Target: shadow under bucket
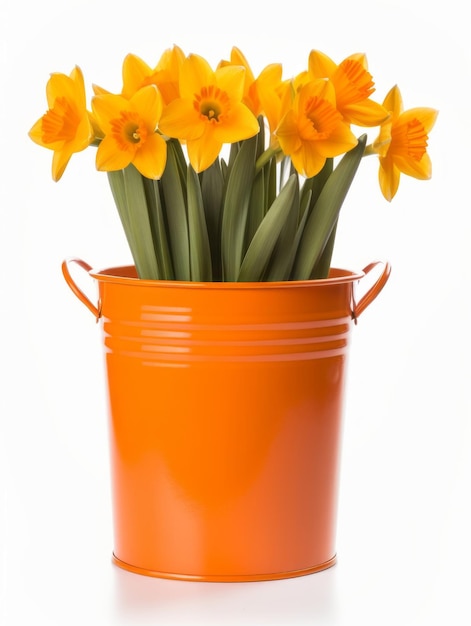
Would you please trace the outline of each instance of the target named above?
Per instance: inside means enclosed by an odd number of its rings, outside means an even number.
[[[63,262],[63,272],[68,285],[101,323],[108,387],[114,521],[114,563],[130,571],[156,577],[204,581],[251,581],[287,578],[315,572],[334,565],[338,475],[347,355],[352,324],[383,288],[390,274],[389,263],[374,262],[358,273],[334,268],[326,280],[274,283],[202,283],[138,280],[132,265],[96,271],[79,258]],[[96,307],[73,280],[70,270],[72,263],[81,267],[97,282],[99,295]],[[355,285],[376,267],[382,268],[378,279],[356,304]]]

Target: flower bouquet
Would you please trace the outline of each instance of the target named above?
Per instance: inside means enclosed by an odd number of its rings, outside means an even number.
[[[363,156],[376,155],[379,159],[379,183],[383,196],[390,202],[396,193],[401,173],[423,180],[431,177],[431,163],[427,150],[428,135],[438,114],[434,109],[422,107],[404,111],[400,90],[395,85],[380,104],[371,99],[375,87],[364,54],[353,54],[338,64],[317,49],[310,52],[306,69],[290,79],[282,78],[282,64],[268,64],[256,78],[242,52],[234,47],[228,60],[222,60],[214,70],[206,59],[196,54],[185,55],[178,45],[165,51],[154,68],[132,53],[124,58],[122,92],[116,95],[94,84],[91,111],[87,109],[84,78],[78,66],[69,75],[53,73],[46,86],[48,110],[34,125],[29,134],[34,142],[53,151],[52,176],[58,182],[73,154],[93,145],[96,149],[96,168],[106,172],[139,278],[187,281],[289,281],[325,278],[329,273],[339,212]],[[367,145],[366,133],[356,137],[351,127],[379,127],[377,139]]]

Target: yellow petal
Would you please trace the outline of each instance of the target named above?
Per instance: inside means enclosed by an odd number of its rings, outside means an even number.
[[[75,94],[75,99],[80,108],[86,108],[86,93],[84,80],[82,70],[77,66],[75,66],[70,74],[70,78],[74,86]]]
[[[55,182],[59,181],[62,176],[67,165],[73,153],[73,150],[71,150],[70,146],[66,146],[64,150],[55,151],[53,155],[52,168],[52,177]]]
[[[217,158],[222,147],[222,143],[215,141],[213,134],[206,131],[197,141],[188,141],[187,144],[188,156],[191,164],[196,172],[201,172],[211,166]]]
[[[91,141],[93,141],[93,137],[100,140],[104,137],[104,133],[99,124],[97,119],[93,113],[91,112],[86,112],[88,113],[87,117],[91,126],[93,136]]]
[[[227,66],[216,70],[215,75],[216,84],[221,89],[227,93],[232,100],[242,100],[244,93],[245,69],[238,66]]]
[[[325,54],[317,50],[313,50],[310,52],[308,64],[311,78],[330,78],[334,73],[337,67],[333,60]]]
[[[246,71],[246,78],[249,82],[253,82],[255,79],[249,64],[246,58],[239,48],[234,46],[231,51],[231,63],[234,65],[238,65],[244,67]]]
[[[402,113],[403,109],[403,102],[401,93],[397,85],[394,85],[390,90],[386,96],[383,102],[384,107],[391,115],[393,121]]]
[[[130,100],[130,103],[134,109],[148,124],[154,131],[160,118],[163,106],[161,97],[156,86],[154,85],[150,85],[140,89],[134,94]]]
[[[195,93],[199,93],[202,86],[210,85],[215,83],[214,73],[209,64],[203,57],[195,54],[190,54],[183,63],[180,74],[180,92],[181,98],[193,99]]]
[[[280,122],[282,109],[282,100],[278,92],[282,77],[282,68],[281,64],[272,64],[264,68],[257,79],[256,86],[257,93],[261,106],[262,111],[268,122],[272,134]]]
[[[123,82],[122,96],[129,98],[143,86],[145,79],[153,73],[152,68],[139,57],[133,54],[129,54],[124,58],[122,70]]]
[[[54,101],[59,97],[67,99],[68,101],[76,103],[77,109],[85,109],[86,104],[85,97],[85,90],[83,76],[80,68],[75,67],[70,76],[60,73],[52,73],[46,87],[46,94],[49,108],[54,107]]]
[[[380,158],[379,181],[381,191],[386,200],[390,202],[393,198],[398,190],[400,178],[400,172],[391,159],[387,158]]]
[[[92,86],[93,92],[95,95],[99,95],[110,94],[111,92],[97,85],[93,84]]]
[[[34,142],[43,147],[53,150],[60,150],[65,145],[63,140],[52,142],[45,143],[43,139],[43,126],[42,128],[43,120],[42,116],[33,126],[29,132],[29,136]]]
[[[326,157],[334,157],[350,151],[352,149],[357,145],[358,141],[354,134],[350,130],[349,126],[342,122],[332,130],[328,138],[322,141],[316,142],[316,148],[320,154]]]
[[[164,103],[167,104],[180,96],[179,89],[179,81],[181,69],[185,59],[184,52],[177,46],[175,45],[170,49],[165,50],[160,59],[155,69],[155,83],[158,87],[163,99]]]
[[[111,130],[111,124],[112,120],[120,117],[122,110],[129,110],[129,101],[122,96],[113,94],[102,94],[104,95],[95,96],[92,100],[92,110],[100,126],[107,135]]]
[[[133,159],[135,151],[126,151],[118,149],[116,142],[112,136],[105,136],[98,146],[96,157],[96,166],[99,171],[114,171],[124,169]]]
[[[82,117],[76,130],[75,137],[71,145],[73,152],[79,152],[83,150],[88,147],[93,139],[94,134],[90,118],[88,115]]]
[[[234,143],[246,139],[255,135],[260,131],[260,127],[256,118],[248,108],[243,103],[237,103],[232,106],[228,123],[218,125],[216,124],[212,129],[216,141],[223,143]]]
[[[333,84],[330,80],[320,79],[314,79],[302,87],[299,91],[297,102],[298,103],[297,108],[299,112],[305,111],[308,106],[308,104],[313,98],[317,98],[327,102],[335,108],[336,104],[336,99],[335,90]]]
[[[418,107],[409,109],[403,113],[400,117],[400,123],[408,123],[414,120],[419,120],[423,126],[426,133],[428,134],[432,129],[436,121],[438,115],[438,111],[434,109],[430,108],[422,107]]]
[[[291,157],[292,162],[297,172],[306,177],[309,178],[318,174],[324,165],[326,160],[324,156],[320,155],[315,146],[307,144],[303,146],[303,149],[292,154]]]
[[[369,127],[379,126],[389,118],[389,114],[385,107],[371,100],[367,99],[357,103],[351,104],[344,107],[341,111],[346,122],[360,126]]]
[[[204,122],[194,108],[192,100],[184,99],[178,99],[171,102],[163,109],[159,124],[159,128],[165,135],[183,140],[195,140],[203,134],[205,126]]]
[[[177,78],[181,67],[184,61],[185,57],[183,50],[179,46],[175,45],[171,48],[167,49],[163,52],[159,61],[156,67],[156,71],[166,71],[170,73],[175,78]]]
[[[362,53],[355,53],[350,55],[345,59],[348,60],[353,60],[357,62],[362,66],[364,70],[368,70],[368,66],[366,54]]]
[[[385,122],[381,125],[379,134],[375,141],[372,144],[371,148],[373,153],[377,154],[380,156],[386,156],[387,152],[388,152],[391,141],[392,121]]]
[[[298,131],[297,118],[293,110],[289,110],[284,116],[275,132],[275,134],[278,139],[283,152],[287,155],[292,155],[301,148],[302,144]]]
[[[146,140],[145,144],[141,148],[137,150],[132,161],[135,166],[143,176],[152,179],[160,179],[165,168],[166,162],[167,148],[165,140],[159,134],[154,134]]]
[[[421,180],[427,180],[431,178],[432,174],[432,164],[429,156],[426,152],[419,161],[412,159],[404,158],[400,156],[394,156],[394,163],[399,170],[404,174]]]

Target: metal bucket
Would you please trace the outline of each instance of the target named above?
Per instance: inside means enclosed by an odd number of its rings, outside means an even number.
[[[373,263],[359,273],[334,268],[326,280],[276,283],[202,283],[138,280],[133,266],[94,271],[80,258],[63,262],[63,272],[68,285],[101,323],[108,387],[114,518],[114,563],[132,572],[166,578],[206,581],[252,581],[294,577],[322,570],[334,564],[338,475],[346,367],[351,325],[383,288],[390,274],[389,263]],[[96,307],[78,286],[68,270],[76,263],[98,282],[98,302]],[[378,279],[356,304],[355,285],[377,265],[382,269]]]

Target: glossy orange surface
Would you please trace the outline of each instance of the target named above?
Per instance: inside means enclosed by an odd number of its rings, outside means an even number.
[[[99,320],[102,328],[108,385],[114,517],[114,562],[123,568],[146,575],[204,581],[243,581],[284,578],[318,571],[334,564],[337,497],[344,389],[351,323],[377,295],[389,277],[389,265],[384,263],[380,277],[356,305],[354,289],[364,274],[334,269],[327,280],[285,283],[183,283],[137,280],[132,267],[113,268],[95,273],[85,262],[75,259],[63,262],[64,275],[70,287]],[[97,281],[99,293],[98,306],[93,305],[73,280],[68,267],[76,262]],[[377,264],[364,269],[370,272]]]

